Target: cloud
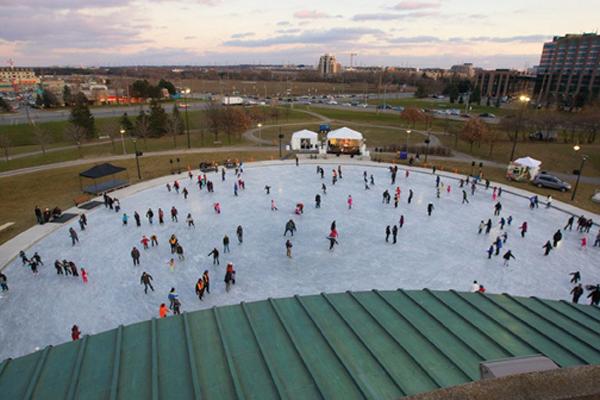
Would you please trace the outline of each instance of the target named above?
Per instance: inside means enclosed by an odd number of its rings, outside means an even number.
[[[508,43],[513,42],[530,43],[534,43],[543,42],[547,40],[553,36],[551,35],[545,35],[537,34],[535,35],[521,35],[506,37],[493,37],[485,36],[473,37],[468,40],[473,41],[492,42],[499,43]]]
[[[275,24],[278,26],[289,26],[292,24],[288,21],[280,21]]]
[[[24,7],[37,9],[41,8],[57,10],[57,9],[66,10],[73,10],[89,8],[101,8],[120,7],[125,5],[129,2],[126,0],[88,0],[84,1],[78,0],[56,0],[52,1],[40,0],[0,0],[0,7]]]
[[[261,47],[278,45],[297,44],[325,44],[349,42],[355,42],[367,35],[381,35],[385,33],[379,29],[365,28],[360,28],[333,28],[328,30],[318,31],[306,31],[297,35],[281,35],[263,39],[247,40],[233,40],[225,41],[222,45],[234,47]]]
[[[404,11],[408,10],[416,10],[431,9],[435,9],[440,8],[441,4],[437,2],[424,2],[405,0],[407,1],[402,1],[391,8],[398,10]]]
[[[435,36],[424,36],[402,37],[393,38],[387,40],[388,43],[399,44],[416,44],[439,43],[472,43],[476,42],[501,43],[539,43],[543,42],[551,37],[551,35],[516,35],[518,36],[500,37],[491,37],[487,36],[471,37],[451,37],[447,39],[443,39]]]
[[[245,33],[240,33],[232,34],[231,37],[233,39],[239,39],[251,36],[253,36],[256,34],[253,32],[243,32]]]
[[[438,37],[430,36],[415,36],[411,37],[400,37],[387,40],[390,43],[398,44],[411,43],[411,44],[416,43],[438,43],[444,41]]]
[[[278,34],[289,34],[302,32],[300,28],[290,28],[288,29],[281,29],[274,31]]]
[[[314,19],[333,18],[330,15],[316,10],[301,10],[294,13],[294,17],[298,19]]]
[[[185,35],[184,40],[192,40],[197,39],[197,36],[193,36],[194,35],[190,36],[186,36]]]
[[[417,18],[421,18],[433,16],[440,14],[436,11],[419,11],[421,12],[405,13],[375,13],[357,14],[352,17],[352,20],[359,22],[362,21],[369,21],[373,20],[378,21],[386,21],[406,19]]]

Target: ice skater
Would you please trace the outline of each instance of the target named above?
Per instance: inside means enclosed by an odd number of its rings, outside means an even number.
[[[385,239],[386,243],[389,243],[389,238],[391,234],[391,230],[390,225],[388,225],[385,230]]]
[[[502,206],[500,202],[499,202],[495,204],[494,209],[494,216],[499,216],[502,208]]]
[[[199,278],[195,286],[195,290],[196,294],[201,302],[203,299],[203,297],[205,289],[204,282],[202,278]]]
[[[560,229],[556,231],[553,236],[553,247],[555,247],[556,248],[561,240],[562,240],[562,234],[560,230]]]
[[[466,204],[465,203],[469,204],[469,201],[467,195],[467,193],[463,188],[462,193],[462,204]]]
[[[494,244],[490,245],[487,251],[488,257],[488,259],[491,259],[494,252],[494,245],[492,245]]]
[[[521,235],[524,238],[526,234],[528,229],[528,225],[526,221],[524,221],[520,227]]]
[[[486,227],[485,234],[489,234],[491,230],[492,226],[491,218],[490,220],[489,218],[486,224]]]
[[[328,194],[326,193],[327,191],[326,185],[323,182],[321,188],[324,195]]]
[[[431,216],[432,212],[434,209],[434,207],[432,203],[429,203],[427,207],[427,210],[428,216]]]
[[[83,283],[86,284],[88,283],[88,275],[87,271],[83,268],[81,268],[81,275]]]
[[[211,256],[212,254],[213,260],[213,265],[220,265],[219,258],[219,252],[217,248],[213,248],[213,250],[206,256]]]
[[[4,273],[0,272],[0,287],[2,292],[4,292],[9,290],[9,288],[7,284],[7,277]]]
[[[393,245],[394,244],[398,243],[397,242],[398,229],[397,225],[394,225],[392,228]]]
[[[509,261],[511,258],[516,259],[516,257],[512,254],[511,250],[508,250],[504,255],[503,257],[504,261],[504,266],[507,267],[509,266]]]
[[[174,287],[172,287],[168,295],[168,299],[170,304],[169,307],[169,309],[173,309],[175,301],[178,300],[178,296],[179,297]]]
[[[571,295],[572,293],[572,303],[577,304],[579,300],[579,299],[584,292],[582,285],[583,284],[579,284],[573,288],[570,293]]]
[[[264,190],[266,191],[266,195],[269,195],[270,193],[270,191],[271,187],[267,185],[265,185]]]
[[[402,228],[404,224],[405,220],[404,215],[401,215],[399,221],[399,227]]]
[[[409,189],[408,204],[411,204],[412,199],[414,194],[412,189]]]
[[[224,281],[226,285],[226,292],[229,292],[231,288],[231,285],[235,285],[235,275],[236,273],[234,269],[233,263],[229,262],[227,265],[226,270]]]
[[[228,236],[226,234],[223,238],[223,253],[227,253],[230,252],[229,245],[230,241]]]
[[[286,224],[285,227],[284,236],[286,236],[288,232],[290,232],[292,237],[294,236],[294,232],[297,230],[294,222],[291,218]]]
[[[338,233],[336,229],[335,228],[335,220],[333,224],[333,226],[327,238],[329,240],[330,244],[329,248],[330,252],[332,249],[333,251],[334,245],[339,245],[339,242],[337,241],[338,235]]]
[[[315,199],[315,208],[320,208],[321,204],[321,198],[320,194],[316,194]]]
[[[144,236],[143,234],[142,240],[141,238],[140,242],[143,246],[143,249],[146,250],[150,247],[149,246],[150,241],[145,234]]]
[[[546,245],[542,246],[545,250],[544,256],[548,256],[550,252],[553,248],[553,247],[550,241],[549,240],[544,244]]]
[[[146,213],[146,216],[148,220],[149,224],[153,224],[153,220],[154,214],[153,210],[150,208],[149,208]]]
[[[563,229],[564,230],[568,230],[566,229],[572,230],[574,221],[574,216],[572,216],[568,219],[567,223]]]
[[[216,214],[220,214],[221,212],[221,207],[219,202],[215,203],[213,205],[214,210]]]
[[[141,218],[138,212],[136,210],[134,213],[134,217],[136,224],[137,227],[140,227],[141,225]]]
[[[149,286],[151,290],[154,291],[154,289],[151,282],[153,279],[153,277],[149,274],[145,272],[143,272],[140,278],[140,284],[143,284],[144,286],[144,293],[147,294],[148,288]]]
[[[76,246],[74,245],[79,242],[79,239],[77,234],[75,230],[71,227],[70,229],[69,227],[69,235],[72,241],[72,246]]]
[[[236,233],[238,241],[238,243],[240,246],[243,242],[243,229],[241,225],[238,225],[237,230],[236,228]]]
[[[286,250],[286,254],[288,258],[292,258],[292,246],[293,248],[292,242],[288,239],[285,244]]]
[[[277,209],[274,199],[271,199],[271,211],[278,211],[278,207]]]
[[[600,284],[599,284],[594,287],[592,285],[592,288],[590,292],[586,298],[590,298],[590,305],[598,307],[600,302]]]
[[[347,201],[348,208],[349,210],[352,209],[353,201],[352,197],[353,196],[349,195]]]
[[[576,271],[568,274],[571,276],[572,276],[570,283],[574,283],[574,284],[578,283],[581,279],[581,276],[579,271]]]
[[[189,212],[186,218],[186,221],[189,229],[189,227],[193,227],[195,228],[194,220],[190,213]]]
[[[134,246],[131,251],[131,256],[133,261],[133,265],[136,266],[136,265],[140,265],[140,253],[138,249]]]
[[[202,276],[202,278],[204,285],[206,293],[210,294],[210,279],[208,270],[205,270]]]

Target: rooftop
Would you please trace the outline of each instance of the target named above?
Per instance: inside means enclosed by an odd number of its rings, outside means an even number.
[[[0,392],[8,399],[26,398],[45,399],[175,399],[294,398],[393,399],[479,380],[480,361],[543,353],[561,367],[600,364],[600,311],[596,308],[563,302],[499,295],[425,290],[419,291],[377,291],[301,296],[220,307],[126,326],[0,363]]]

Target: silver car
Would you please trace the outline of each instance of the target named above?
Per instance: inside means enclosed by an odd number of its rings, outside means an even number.
[[[560,190],[561,192],[565,192],[571,189],[571,185],[568,183],[561,180],[553,175],[541,173],[534,178],[532,182],[535,185],[540,188],[545,187]]]

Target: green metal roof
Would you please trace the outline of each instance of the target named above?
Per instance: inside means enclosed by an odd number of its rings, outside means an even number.
[[[480,361],[542,353],[561,367],[600,363],[600,311],[593,307],[541,299],[428,290],[419,291],[390,291],[352,292],[276,299],[215,308],[126,326],[0,363],[0,397],[8,399],[286,399],[392,399],[477,380]]]

